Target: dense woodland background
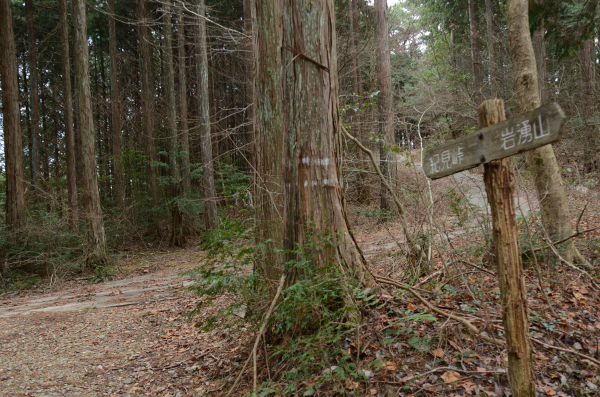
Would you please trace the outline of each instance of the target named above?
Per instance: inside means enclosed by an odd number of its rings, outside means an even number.
[[[203,38],[199,36],[198,5],[183,2],[86,2],[89,55],[89,78],[98,190],[108,247],[114,253],[133,243],[184,245],[186,237],[202,234],[207,203],[214,203],[222,214],[253,206],[253,162],[252,59],[251,25],[247,1],[206,2],[207,77],[201,79]],[[90,250],[85,238],[85,218],[79,215],[83,197],[82,135],[75,97],[77,88],[74,57],[77,52],[72,4],[60,9],[61,2],[11,2],[18,74],[18,91],[26,204],[21,223],[3,223],[4,268],[16,270],[25,266],[43,267],[58,263],[77,262]],[[476,129],[476,107],[483,99],[497,96],[506,100],[508,117],[513,114],[513,97],[504,2],[474,0],[470,2],[409,1],[393,5],[389,11],[389,44],[393,98],[390,114],[396,151],[420,148],[419,131],[425,147]],[[563,140],[556,147],[563,176],[586,187],[597,184],[598,96],[598,10],[594,1],[568,2],[532,2],[530,19],[540,74],[540,92],[544,102],[558,101],[569,117]],[[377,23],[374,6],[362,0],[335,2],[340,99],[343,123],[372,148],[376,148],[382,122],[378,112]],[[346,196],[349,203],[376,204],[380,195],[379,182],[370,175],[368,158],[351,144],[347,144]],[[204,199],[205,168],[214,170],[214,198]],[[209,137],[212,151],[203,168],[202,146]],[[208,123],[210,130],[203,133],[202,123]],[[73,143],[69,145],[69,132],[72,127]],[[206,106],[209,121],[203,119]]]
[[[514,237],[527,268],[535,270],[541,299],[558,322],[549,291],[561,289],[562,264],[596,288],[600,243],[593,233],[598,220],[600,120],[600,7],[596,1],[405,0],[388,6],[385,0],[352,0],[319,2],[238,0],[158,1],[0,0],[0,44],[4,148],[0,189],[6,215],[0,224],[1,290],[25,288],[42,275],[54,283],[84,272],[92,282],[113,278],[113,264],[127,252],[170,247],[177,250],[200,240],[206,250],[203,265],[196,270],[199,295],[237,296],[224,312],[248,311],[245,319],[262,325],[253,350],[254,355],[270,315],[274,315],[263,345],[321,330],[324,325],[350,319],[358,324],[394,300],[380,285],[395,286],[418,296],[416,290],[401,283],[436,284],[439,306],[443,287],[458,300],[489,288],[490,279],[450,278],[450,267],[462,262],[490,276],[500,248],[494,247],[486,203],[475,209],[457,186],[425,180],[420,166],[422,150],[476,131],[482,119],[477,107],[487,99],[502,98],[508,118],[550,102],[557,102],[568,116],[561,141],[501,163],[516,169],[517,195],[528,193],[530,213],[517,219],[520,233]],[[368,262],[360,246],[370,227],[385,231],[397,246],[382,262]],[[508,334],[506,281],[500,276],[502,331],[471,331],[488,343],[502,345],[498,338]],[[530,339],[522,329],[524,355],[508,352],[511,385],[516,391],[516,359],[531,359]],[[435,319],[409,302],[418,317],[402,317],[402,321],[428,324]],[[523,385],[535,394],[531,363],[525,364]],[[522,309],[523,330],[543,317],[527,316]],[[374,290],[385,303],[378,307],[369,306]],[[514,280],[522,280],[521,258],[513,260],[520,273]],[[527,291],[523,282],[520,299],[527,307]],[[585,235],[585,243],[575,247],[573,238]],[[361,348],[356,346],[356,365],[361,365]],[[593,345],[581,339],[585,349],[592,355]],[[332,346],[343,339],[322,342]]]

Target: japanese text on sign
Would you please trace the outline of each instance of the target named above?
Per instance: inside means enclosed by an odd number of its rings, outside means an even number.
[[[429,158],[430,164],[430,173],[433,174],[447,170],[458,164],[458,165],[462,164],[462,160],[463,156],[462,147],[458,146],[450,150],[446,150],[441,152],[434,155]]]
[[[548,120],[546,118],[546,128],[544,129],[543,124],[542,115],[538,115],[538,122],[534,123],[533,125],[529,124],[529,120],[525,120],[513,126],[508,127],[501,132],[501,145],[502,149],[507,150],[533,141],[544,137],[550,135],[550,129]],[[533,135],[532,132],[532,126],[533,128]]]

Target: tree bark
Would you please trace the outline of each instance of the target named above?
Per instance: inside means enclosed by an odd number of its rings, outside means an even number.
[[[21,127],[19,101],[18,72],[15,48],[11,4],[11,0],[0,0],[0,74],[2,86],[2,102],[5,158],[6,176],[6,223],[10,231],[16,230],[24,225],[26,204],[24,193],[24,178]]]
[[[181,160],[181,175],[182,181],[181,186],[183,195],[187,194],[190,189],[190,181],[189,177],[190,171],[190,155],[189,134],[187,82],[187,73],[185,49],[186,42],[184,33],[185,31],[185,24],[183,11],[183,7],[177,7],[178,12],[177,17],[178,23],[177,30],[178,52],[179,98],[180,126],[180,133],[182,145]]]
[[[495,37],[494,32],[493,17],[494,13],[491,0],[485,0],[486,10],[487,39],[488,54],[490,82],[491,98],[498,98],[497,77],[496,55],[495,48]]]
[[[75,45],[77,49],[75,62],[78,117],[81,137],[83,171],[83,184],[88,245],[89,245],[88,264],[102,264],[106,259],[106,253],[105,236],[98,185],[97,168],[95,153],[95,134],[92,110],[90,82],[89,77],[89,56],[85,0],[74,0],[75,38]]]
[[[270,2],[253,1],[252,9],[254,79],[253,95],[254,119],[255,161],[254,189],[255,223],[258,242],[256,268],[259,273],[271,279],[277,279],[283,272],[283,227],[283,164],[282,160],[284,127],[282,118],[283,108],[281,41],[282,18],[284,6],[283,1]]]
[[[198,110],[200,122],[200,141],[203,172],[202,178],[205,209],[205,219],[206,231],[216,229],[217,225],[217,218],[216,195],[214,183],[214,175],[211,134],[210,111],[208,85],[208,68],[207,47],[205,14],[206,14],[205,0],[198,0],[197,7],[199,16],[196,37],[196,52],[195,50],[198,94]]]
[[[75,227],[78,223],[78,206],[76,176],[74,124],[73,115],[73,105],[71,81],[71,75],[68,22],[67,0],[59,0],[59,9],[61,45],[61,56],[62,60],[61,65],[64,101],[65,127],[65,136],[67,175],[69,219],[72,226]]]
[[[32,119],[31,123],[32,127],[30,131],[31,147],[30,159],[31,163],[32,181],[34,192],[34,197],[38,196],[40,192],[36,191],[39,189],[39,180],[41,175],[40,158],[40,135],[39,126],[40,122],[39,113],[39,90],[37,66],[37,49],[34,26],[34,19],[33,0],[25,0],[27,26],[29,45],[29,54],[30,64],[31,80],[30,98],[32,113]]]
[[[124,172],[122,150],[122,125],[120,101],[120,92],[118,78],[117,37],[116,39],[116,24],[114,0],[108,0],[109,14],[109,41],[110,63],[111,101],[111,118],[113,167],[114,183],[114,205],[118,208],[123,207],[124,197]]]
[[[511,387],[512,395],[516,397],[536,397],[536,388],[533,380],[532,363],[532,353],[530,344],[527,311],[527,299],[522,266],[514,199],[514,172],[510,157],[484,164],[484,178],[488,201],[490,203],[493,223],[493,235],[498,276],[500,286],[502,318],[507,341],[509,368],[509,380]],[[481,127],[485,127],[505,120],[503,100],[492,99],[484,102],[478,109]]]
[[[166,118],[165,122],[166,134],[169,139],[169,168],[172,180],[171,182],[172,216],[172,226],[170,244],[173,246],[181,247],[185,245],[185,238],[183,233],[182,218],[178,203],[180,178],[179,165],[178,159],[179,155],[179,146],[177,124],[177,106],[175,98],[175,83],[173,61],[173,51],[171,5],[171,0],[167,0],[163,1],[164,11],[164,79],[166,99]]]
[[[153,209],[158,208],[158,193],[156,172],[156,168],[153,164],[156,160],[155,148],[153,134],[154,134],[153,115],[154,89],[150,83],[151,63],[152,65],[149,44],[149,36],[145,4],[146,0],[138,0],[138,21],[139,25],[138,29],[139,39],[140,63],[142,119],[145,148],[145,155],[148,161],[147,166],[148,180],[151,200]],[[156,231],[160,236],[160,229],[158,223],[157,217],[153,217],[155,225]]]
[[[254,41],[256,80],[255,86],[257,161],[261,171],[265,170],[273,174],[260,174],[258,178],[268,177],[275,188],[270,193],[280,201],[279,195],[283,193],[282,227],[284,239],[284,261],[308,260],[313,268],[320,268],[333,263],[343,263],[345,267],[354,271],[358,270],[364,283],[374,285],[374,281],[366,268],[364,260],[351,232],[346,217],[342,187],[342,145],[339,120],[337,63],[335,28],[335,9],[332,0],[313,2],[308,6],[301,0],[287,0],[267,4],[255,3]],[[266,212],[270,219],[260,218],[265,212],[257,210],[257,226],[259,230],[274,219],[278,202],[274,200]],[[287,272],[288,283],[294,283],[301,276],[297,268],[289,268]],[[280,169],[284,180],[278,175]],[[264,147],[271,144],[271,150]],[[296,251],[299,246],[303,252]],[[274,266],[270,263],[263,266]]]
[[[590,172],[596,170],[598,166],[597,139],[596,127],[588,124],[593,116],[593,96],[594,64],[592,60],[592,55],[594,52],[594,43],[593,39],[588,39],[583,44],[580,56],[581,73],[580,74],[580,84],[582,104],[582,116],[585,126],[584,131],[586,144],[584,145],[585,149],[584,164],[586,171]]]
[[[507,7],[509,50],[512,63],[515,105],[518,113],[526,112],[541,106],[538,85],[538,80],[536,64],[529,27],[528,10],[528,0],[508,0]],[[546,145],[530,152],[529,159],[529,164],[536,187],[542,211],[542,220],[547,232],[552,238],[559,239],[572,234],[571,218],[563,182],[552,146]],[[566,257],[570,261],[574,256],[579,261],[584,260],[575,247],[573,241],[567,245]]]
[[[470,37],[471,41],[471,51],[473,70],[474,92],[475,90],[474,97],[475,103],[480,103],[483,99],[482,86],[483,78],[482,55],[479,27],[477,17],[475,0],[468,0],[469,10]]]
[[[393,95],[391,73],[389,42],[387,0],[375,0],[377,46],[378,46],[377,64],[378,82],[378,87],[379,91],[378,96],[378,129],[380,137],[383,138],[380,147],[380,165],[382,172],[388,181],[393,187],[396,185],[397,171],[396,151],[391,150],[396,147],[395,138],[393,132]],[[386,188],[382,184],[381,189],[381,210],[392,210],[394,201],[390,198]]]

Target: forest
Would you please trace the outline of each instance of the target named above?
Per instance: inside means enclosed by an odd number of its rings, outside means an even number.
[[[596,0],[136,0],[0,0],[0,201],[4,208],[0,221],[0,396],[378,396],[600,396],[600,5]]]

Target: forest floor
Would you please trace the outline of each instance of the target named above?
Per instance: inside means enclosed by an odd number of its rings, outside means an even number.
[[[196,266],[204,255],[199,245],[191,243],[186,250],[139,252],[120,261],[116,267],[119,280],[90,285],[87,280],[74,280],[50,287],[49,281],[38,288],[0,296],[0,396],[124,396],[143,395],[167,397],[213,395],[227,391],[249,354],[256,333],[248,326],[233,330],[222,327],[202,333],[193,324],[228,304],[231,296],[218,297],[190,321],[187,315],[200,299],[185,289],[191,278],[179,274]],[[331,357],[322,356],[323,369],[301,383],[292,395],[419,396],[510,396],[506,372],[506,350],[482,341],[455,321],[438,315],[436,322],[423,316],[432,312],[413,295],[393,290],[393,296],[376,296],[384,304],[372,311],[357,336],[344,339],[344,349],[356,356],[362,377],[331,381],[331,375],[338,367]],[[536,377],[539,396],[599,395],[600,379],[600,292],[589,277],[568,267],[552,264],[551,253],[541,258],[542,280],[530,262],[525,263],[525,279],[528,292]],[[502,336],[498,284],[492,268],[482,262],[481,247],[485,245],[485,202],[478,173],[465,173],[464,177],[431,186],[440,200],[435,213],[438,239],[434,247],[432,272],[438,272],[430,281],[421,276],[418,291],[432,304],[469,321],[492,336]],[[349,216],[373,273],[405,281],[411,270],[403,255],[403,241],[399,222],[378,223],[373,208],[351,207]],[[597,199],[580,222],[581,230],[600,224]],[[587,235],[582,252],[590,258],[597,254],[598,230]],[[581,209],[597,192],[572,193],[572,207]],[[526,212],[537,210],[530,191],[520,190]],[[410,222],[414,232],[419,233],[424,216],[414,209]],[[247,395],[253,379],[250,372],[233,395]],[[262,380],[272,375],[260,352],[258,374]],[[539,289],[542,282],[547,296]]]

